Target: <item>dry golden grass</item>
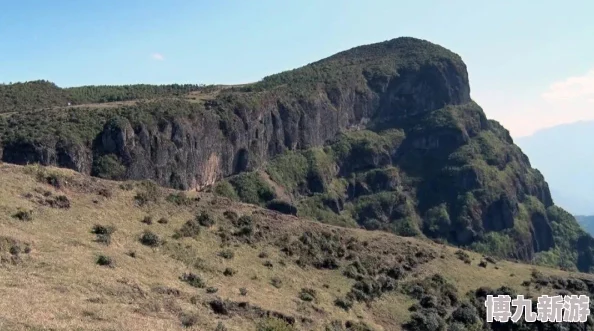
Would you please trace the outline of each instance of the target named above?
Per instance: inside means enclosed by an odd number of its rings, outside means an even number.
[[[5,259],[0,265],[0,330],[180,330],[184,329],[214,330],[219,320],[230,330],[255,330],[255,316],[236,314],[228,316],[215,315],[206,303],[217,297],[237,302],[248,301],[250,305],[296,317],[306,317],[313,320],[312,324],[297,323],[303,330],[323,330],[324,325],[334,320],[361,320],[378,330],[397,330],[409,317],[408,308],[414,301],[397,291],[384,296],[369,307],[357,303],[349,313],[335,306],[334,299],[346,295],[354,281],[347,278],[338,270],[302,269],[270,243],[285,234],[300,235],[305,229],[313,231],[332,229],[364,241],[388,245],[396,249],[411,246],[425,247],[444,255],[422,266],[413,277],[421,277],[439,273],[456,284],[460,293],[486,285],[493,287],[505,285],[520,289],[522,281],[529,279],[532,266],[503,261],[485,268],[477,267],[481,257],[474,253],[469,253],[473,259],[472,265],[465,264],[454,255],[456,249],[421,240],[399,237],[384,233],[333,227],[263,210],[253,206],[229,202],[206,193],[187,193],[189,197],[199,197],[200,201],[184,207],[165,201],[167,190],[161,189],[162,194],[158,203],[140,207],[135,204],[134,197],[138,188],[130,190],[120,189],[120,183],[92,179],[71,171],[53,168],[25,167],[2,164],[0,170],[0,235],[31,246],[30,254],[21,253],[21,262],[13,263]],[[223,248],[217,230],[228,225],[223,215],[226,210],[233,210],[240,214],[257,214],[265,218],[272,237],[254,245],[236,244]],[[217,224],[201,232],[196,238],[173,239],[171,235],[200,210],[207,210],[217,218]],[[26,194],[38,194],[45,191],[67,196],[71,204],[70,209],[58,209],[40,204]],[[91,229],[96,224],[116,227],[109,246],[95,241]],[[184,272],[192,272],[201,276],[208,287],[218,287],[218,292],[208,294],[205,288],[195,288],[179,279]],[[139,236],[147,229],[159,235],[166,243],[154,249],[139,243]],[[313,306],[298,299],[298,292],[305,287],[314,288],[319,293]],[[64,184],[60,189],[36,179],[39,172],[58,175]],[[11,216],[20,209],[32,211],[32,221],[22,221]],[[100,254],[113,258],[114,268],[99,266],[95,261]],[[182,326],[183,316],[195,316],[195,324],[190,329]],[[226,259],[218,255],[222,249],[231,249],[234,253],[234,258]],[[232,278],[222,275],[225,268],[234,268],[237,272]],[[270,283],[275,276],[283,281],[279,289]],[[148,225],[140,221],[149,214],[154,222]],[[565,274],[561,271],[538,268],[550,274]],[[111,192],[110,198],[99,195],[100,189]],[[169,221],[166,225],[157,222],[162,216]],[[240,295],[239,288],[247,288],[247,296]],[[262,264],[267,260],[273,263],[272,269]],[[261,251],[266,251],[269,257],[259,258]],[[167,294],[163,289],[178,289]],[[132,251],[136,253],[135,259],[128,254]]]

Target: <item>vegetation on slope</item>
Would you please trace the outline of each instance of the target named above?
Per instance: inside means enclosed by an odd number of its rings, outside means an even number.
[[[516,326],[484,323],[484,298],[487,294],[518,293],[533,298],[540,294],[571,293],[592,295],[594,284],[593,276],[502,261],[430,242],[383,233],[334,227],[272,212],[251,205],[239,204],[206,193],[192,194],[162,189],[149,182],[112,182],[94,179],[66,170],[33,166],[24,167],[2,164],[0,174],[0,261],[4,280],[0,285],[3,295],[0,324],[3,329],[26,330],[47,328],[88,330],[107,329],[143,330],[325,330],[514,330]],[[549,326],[536,323],[523,326],[528,330],[546,330]],[[593,331],[591,318],[587,323],[576,327]],[[55,201],[69,201],[69,205],[49,203]],[[16,217],[27,212],[28,218]]]
[[[370,230],[384,230],[405,236],[426,236],[505,258],[519,259],[566,269],[588,271],[591,266],[587,253],[579,253],[578,246],[589,237],[579,226],[573,217],[558,207],[552,205],[541,174],[530,167],[521,151],[509,141],[507,134],[497,123],[485,121],[481,108],[473,104],[456,107],[448,107],[415,119],[413,125],[401,122],[401,127],[377,132],[363,130],[344,134],[324,148],[315,148],[298,152],[288,152],[271,160],[266,169],[275,186],[290,194],[290,202],[296,206],[297,214],[331,224],[347,226],[357,225]],[[253,186],[263,178],[256,173],[239,175],[245,179],[250,178],[252,182],[233,178],[220,182],[214,192],[221,192],[221,187],[225,187],[230,198],[263,206],[276,195],[268,194],[268,199],[238,195],[234,191],[245,191],[244,186]]]
[[[69,88],[61,88],[50,82],[41,80],[21,83],[7,84],[0,84],[0,113],[31,111],[37,109],[57,106],[64,107],[68,105],[92,104],[147,99],[154,99],[166,97],[180,97],[192,92],[207,89],[206,85],[188,84],[154,85],[142,84],[118,86],[85,86]]]

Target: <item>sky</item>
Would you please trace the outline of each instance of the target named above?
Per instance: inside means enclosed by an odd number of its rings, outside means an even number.
[[[542,128],[584,120],[594,120],[594,1],[588,0],[525,0],[521,1],[433,0],[400,1],[396,0],[284,0],[233,1],[165,0],[52,0],[0,0],[0,83],[43,79],[50,80],[63,87],[86,85],[150,83],[156,84],[177,83],[234,84],[253,82],[274,73],[302,66],[351,47],[407,36],[429,40],[460,54],[468,67],[472,96],[484,109],[488,117],[498,120],[516,137],[527,136]]]

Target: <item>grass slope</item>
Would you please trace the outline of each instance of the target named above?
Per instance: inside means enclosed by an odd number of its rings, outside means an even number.
[[[411,284],[432,278],[437,273],[453,285],[461,302],[467,292],[486,285],[492,288],[507,286],[524,294],[552,293],[545,285],[524,287],[535,269],[531,266],[504,261],[478,266],[484,258],[475,253],[459,251],[455,248],[413,238],[399,237],[388,233],[336,227],[276,213],[255,206],[236,203],[207,193],[191,194],[166,190],[147,183],[120,183],[93,179],[68,170],[30,166],[24,167],[2,164],[0,168],[0,296],[0,330],[11,330],[220,330],[399,330],[411,317],[410,307],[418,301],[411,293]],[[378,294],[358,287],[366,298],[352,301],[352,307],[344,309],[336,305],[337,298],[345,302],[357,283],[370,283],[392,273],[372,264],[398,265],[402,273],[394,289]],[[592,276],[538,267],[541,277],[552,275],[590,280]],[[146,230],[157,236],[146,235]]]

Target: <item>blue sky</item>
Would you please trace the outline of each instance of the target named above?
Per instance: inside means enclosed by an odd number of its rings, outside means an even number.
[[[258,80],[264,76],[303,65],[355,46],[405,36],[423,38],[442,45],[461,55],[469,68],[472,96],[485,110],[489,117],[499,120],[516,136],[526,135],[544,127],[581,120],[594,120],[594,19],[594,1],[520,1],[432,0],[403,1],[295,0],[221,1],[91,0],[79,1],[53,0],[0,0],[0,82],[48,79],[63,87],[92,84],[165,83],[244,83]]]

